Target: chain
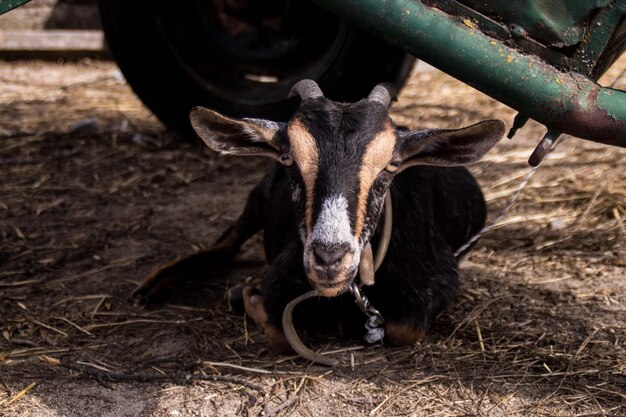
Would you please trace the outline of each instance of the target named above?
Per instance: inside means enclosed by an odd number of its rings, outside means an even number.
[[[368,343],[371,344],[382,342],[384,335],[384,325],[385,321],[380,312],[372,306],[368,298],[360,292],[359,284],[354,280],[351,287],[351,291],[355,297],[356,302],[360,309],[368,318],[365,325],[367,332],[363,339]]]
[[[356,302],[360,309],[367,317],[365,324],[366,333],[364,339],[368,344],[381,343],[385,335],[384,327],[385,321],[381,313],[372,306],[367,296],[361,293],[361,288],[364,282],[358,283],[355,279],[352,283],[350,290],[354,296]],[[384,216],[384,223],[373,264],[373,271],[371,271],[372,277],[380,267],[384,259],[390,242],[393,223],[393,208],[392,204],[391,191],[388,190],[385,197]]]

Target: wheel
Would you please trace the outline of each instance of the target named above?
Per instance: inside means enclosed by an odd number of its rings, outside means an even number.
[[[170,128],[184,135],[192,134],[187,115],[192,107],[202,105],[235,117],[262,117],[278,120],[287,120],[295,105],[295,100],[286,99],[291,86],[300,79],[309,78],[316,80],[327,96],[336,100],[350,101],[363,98],[377,82],[392,81],[400,88],[408,76],[414,61],[413,57],[350,25],[324,10],[305,0],[196,0],[181,2],[161,0],[98,0],[104,31],[110,50],[131,87],[148,108]]]

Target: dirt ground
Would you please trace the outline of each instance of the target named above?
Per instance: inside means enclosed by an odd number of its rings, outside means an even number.
[[[425,339],[414,347],[366,346],[358,342],[326,338],[313,339],[312,346],[343,361],[336,370],[310,364],[295,356],[273,356],[255,325],[228,310],[224,297],[228,286],[264,269],[259,237],[245,247],[233,271],[216,273],[201,286],[178,287],[165,303],[149,307],[137,306],[127,298],[139,280],[156,265],[210,245],[241,209],[247,194],[269,166],[267,160],[220,158],[202,146],[176,141],[135,98],[113,63],[86,61],[76,63],[4,62],[0,64],[0,416],[176,416],[251,415],[334,416],[359,415],[412,416],[626,416],[626,246],[624,242],[626,210],[626,150],[569,138],[563,139],[521,194],[513,208],[480,241],[461,269],[463,289],[456,303],[440,316]],[[457,127],[487,118],[500,118],[510,126],[514,111],[437,71],[416,71],[392,110],[395,121],[413,127]],[[482,184],[493,218],[509,200],[528,169],[526,161],[544,129],[531,122],[512,142],[505,139],[484,160],[470,168]],[[626,55],[605,78],[611,83],[626,66]],[[615,87],[626,89],[626,76]]]

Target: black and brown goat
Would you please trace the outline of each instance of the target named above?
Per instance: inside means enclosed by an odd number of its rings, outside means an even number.
[[[205,108],[195,108],[190,115],[193,128],[209,147],[223,154],[268,156],[280,162],[250,194],[244,212],[210,249],[170,264],[152,273],[136,291],[139,295],[150,296],[172,279],[205,275],[217,265],[232,261],[242,244],[258,231],[263,230],[265,251],[269,266],[259,287],[248,287],[243,290],[245,310],[264,330],[269,343],[275,347],[286,346],[281,324],[282,311],[292,299],[314,288],[324,297],[308,301],[296,323],[300,329],[337,329],[349,334],[362,333],[364,319],[347,290],[358,275],[361,253],[368,242],[375,248],[380,238],[379,220],[384,210],[385,194],[390,191],[393,204],[393,228],[388,251],[372,285],[361,289],[386,319],[385,330],[387,340],[396,345],[412,344],[422,337],[431,320],[455,297],[459,284],[455,251],[484,226],[486,214],[485,202],[479,186],[467,170],[459,166],[477,161],[501,139],[505,129],[502,121],[490,120],[457,130],[432,129],[413,131],[397,129],[387,114],[394,89],[390,84],[380,84],[367,98],[354,103],[339,103],[326,99],[314,81],[304,80],[294,86],[292,94],[301,97],[301,104],[288,123],[279,123],[256,119],[234,119]]]

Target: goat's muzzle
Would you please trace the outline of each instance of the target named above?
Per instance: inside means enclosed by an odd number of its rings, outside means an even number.
[[[338,295],[347,290],[356,273],[356,268],[354,268],[354,253],[348,244],[328,245],[313,242],[307,249],[305,253],[305,260],[304,264],[306,273],[313,286],[317,289],[320,294],[327,297],[333,297]]]

